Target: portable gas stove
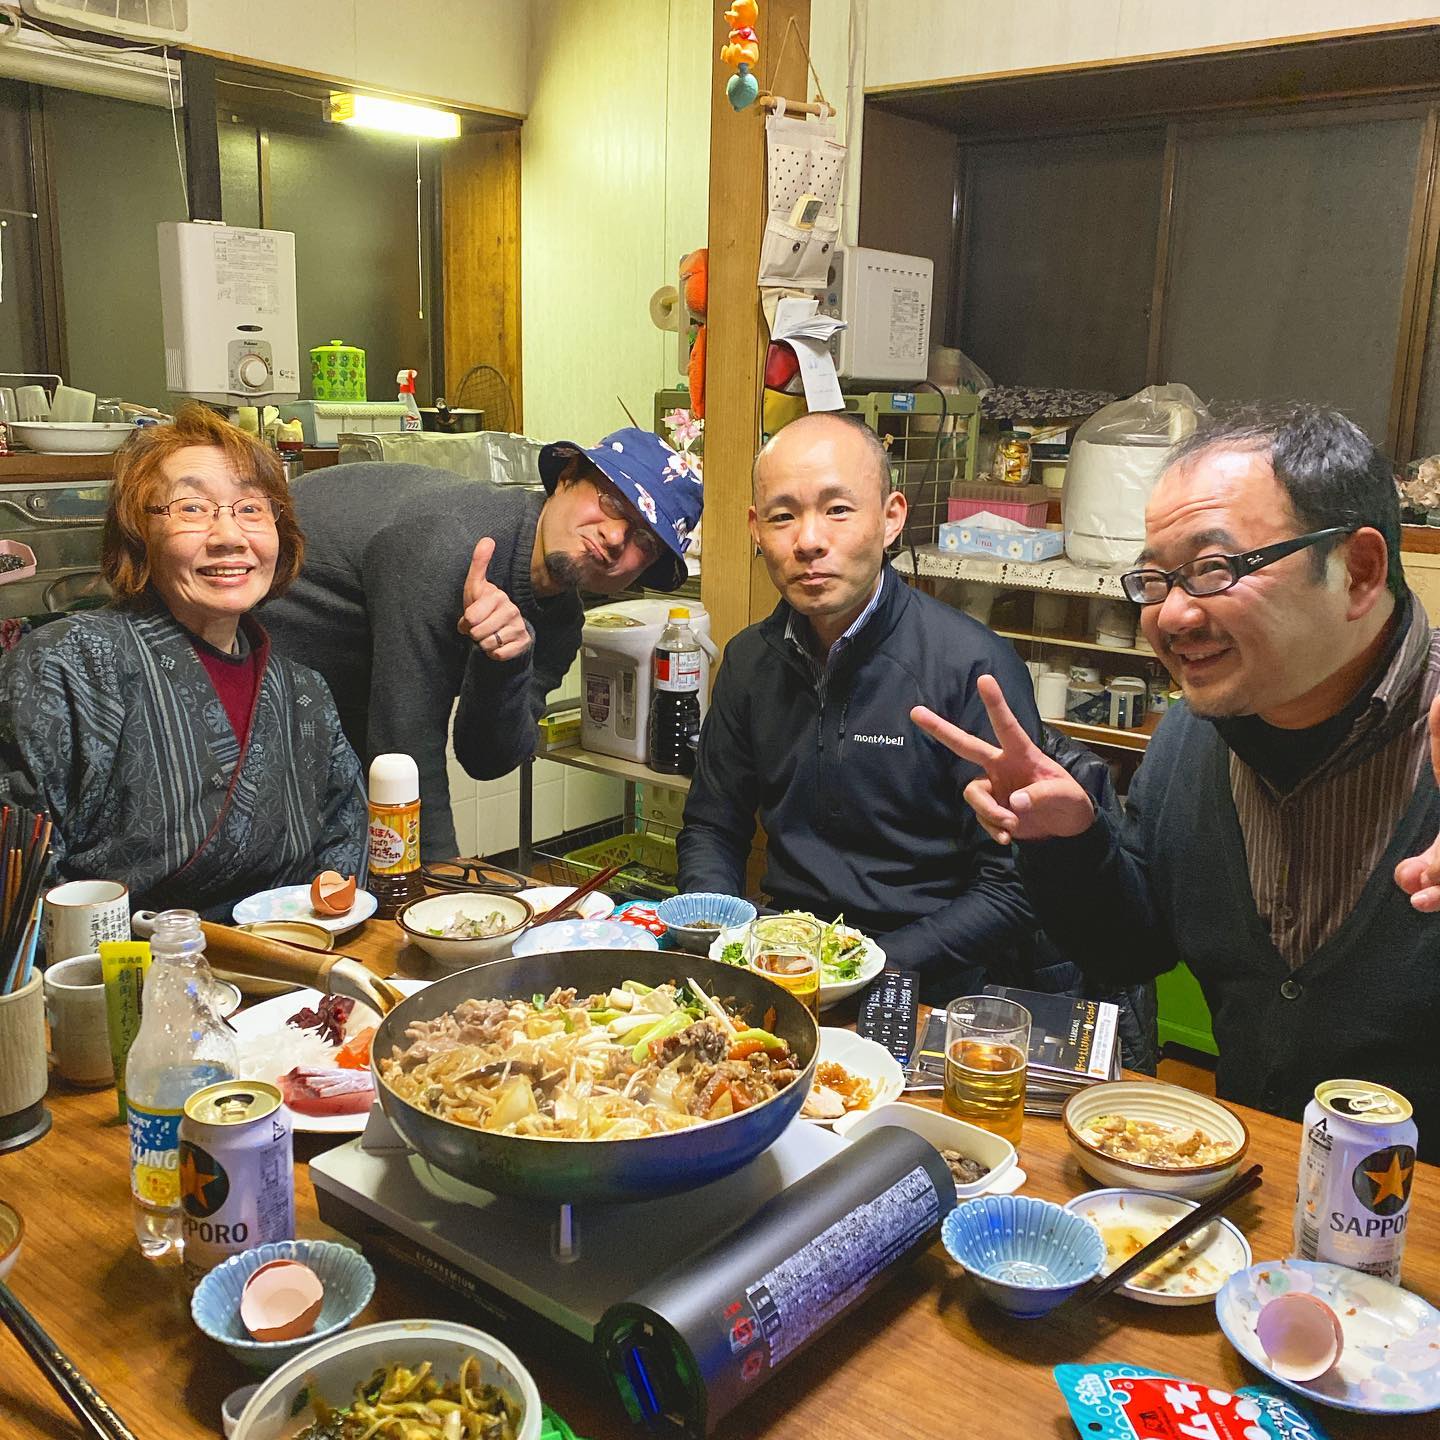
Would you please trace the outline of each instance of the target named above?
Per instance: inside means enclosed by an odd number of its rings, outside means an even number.
[[[497,1327],[564,1338],[600,1365],[632,1419],[657,1433],[701,1437],[767,1378],[932,1241],[956,1198],[952,1176],[936,1150],[909,1130],[880,1128],[852,1144],[805,1120],[794,1120],[774,1145],[739,1170],[702,1188],[648,1202],[572,1207],[490,1193],[452,1178],[408,1149],[377,1106],[364,1136],[310,1161],[321,1219],[371,1251],[439,1280],[473,1303]]]

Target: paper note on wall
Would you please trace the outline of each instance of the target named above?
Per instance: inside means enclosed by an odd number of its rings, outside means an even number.
[[[845,327],[845,322],[818,313],[818,298],[785,297],[779,300],[771,333],[772,341],[788,343],[796,354],[808,411],[832,411],[844,409],[844,402],[828,342],[834,334]]]

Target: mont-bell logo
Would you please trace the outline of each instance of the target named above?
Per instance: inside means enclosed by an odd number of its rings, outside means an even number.
[[[857,732],[852,737],[853,741],[858,744],[902,747],[905,743],[905,735],[862,734]]]

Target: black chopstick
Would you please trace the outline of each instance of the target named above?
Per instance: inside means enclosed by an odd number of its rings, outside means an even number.
[[[75,1416],[88,1440],[138,1440],[135,1435],[38,1323],[30,1312],[4,1284],[0,1282],[0,1317]]]
[[[1154,1240],[1109,1274],[1088,1283],[1072,1297],[1072,1304],[1085,1305],[1106,1296],[1171,1251],[1191,1234],[1202,1228],[1240,1197],[1261,1186],[1263,1166],[1257,1163],[1239,1175],[1195,1209],[1186,1213]]]

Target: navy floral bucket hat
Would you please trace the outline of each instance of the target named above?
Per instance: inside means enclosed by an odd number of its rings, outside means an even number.
[[[627,427],[608,435],[591,449],[570,441],[545,445],[539,456],[539,471],[546,490],[553,494],[566,465],[576,456],[588,460],[632,503],[669,552],[661,555],[639,578],[646,587],[671,592],[684,583],[688,572],[683,558],[703,509],[703,476],[699,457],[686,451],[675,451],[652,432]]]

